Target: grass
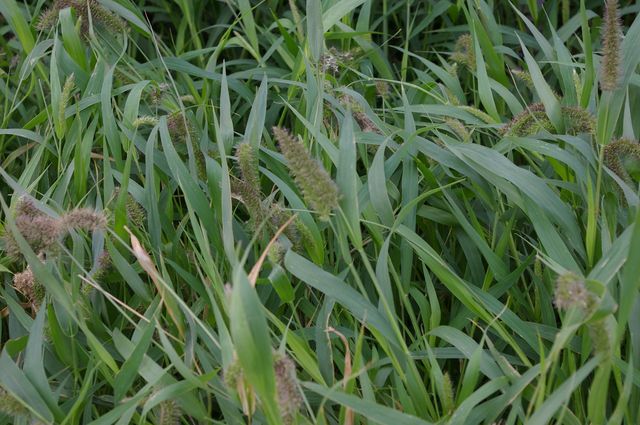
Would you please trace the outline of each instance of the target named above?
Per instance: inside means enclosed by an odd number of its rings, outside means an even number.
[[[368,424],[636,424],[640,422],[640,243],[638,183],[640,178],[639,115],[640,7],[632,1],[498,1],[280,0],[215,2],[203,0],[1,0],[0,11],[0,214],[3,232],[0,259],[0,424]]]

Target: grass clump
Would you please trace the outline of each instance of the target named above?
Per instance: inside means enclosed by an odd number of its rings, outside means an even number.
[[[245,1],[84,0],[0,1],[0,424],[250,424],[259,425],[417,424],[575,424],[640,424],[638,309],[640,135],[638,9],[634,1],[348,1],[293,0]]]

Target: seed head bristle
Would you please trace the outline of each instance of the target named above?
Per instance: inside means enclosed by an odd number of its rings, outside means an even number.
[[[152,105],[159,105],[162,101],[167,93],[169,93],[170,85],[166,83],[158,83],[151,87],[149,94],[149,98]]]
[[[43,214],[35,205],[32,199],[31,199],[26,196],[21,196],[17,203],[15,208],[16,216],[26,216],[33,217],[43,215]]]
[[[586,134],[594,134],[595,130],[595,118],[586,110],[578,106],[562,106],[562,113],[564,117],[566,129],[565,129],[566,133],[571,135]]]
[[[45,10],[41,13],[37,19],[36,27],[39,31],[43,31],[51,29],[57,22],[58,16],[61,9],[59,7],[58,2],[54,2],[53,6]]]
[[[551,132],[554,128],[553,125],[546,115],[543,103],[535,103],[530,105],[523,111],[517,115],[508,123],[501,130],[502,135],[507,136],[515,136],[522,137],[536,134],[545,131]]]
[[[138,228],[143,226],[146,218],[146,213],[145,209],[141,206],[131,194],[127,192],[126,197],[125,206],[127,217],[131,225]],[[116,187],[113,193],[112,199],[117,200],[120,195],[121,187]]]
[[[353,60],[358,50],[341,51],[335,48],[336,47],[331,47],[321,56],[320,60],[320,64],[322,71],[328,73],[332,75],[337,76],[339,72],[339,64],[347,64]]]
[[[95,271],[93,276],[96,281],[102,280],[107,273],[108,273],[112,266],[112,261],[108,251],[104,250],[97,256],[96,262]]]

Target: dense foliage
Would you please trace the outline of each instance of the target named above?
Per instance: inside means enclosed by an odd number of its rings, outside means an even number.
[[[640,424],[640,237],[639,216],[640,135],[640,6],[629,0],[260,0],[0,0],[0,217],[2,222],[0,308],[0,424],[194,424],[198,423],[259,424]]]

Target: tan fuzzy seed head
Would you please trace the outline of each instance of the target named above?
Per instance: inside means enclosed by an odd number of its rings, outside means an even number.
[[[605,8],[602,44],[602,58],[600,76],[600,86],[603,91],[613,91],[619,88],[621,68],[621,57],[620,57],[622,33],[618,9],[618,0],[606,0]]]
[[[557,308],[561,310],[566,310],[575,307],[586,310],[590,303],[590,294],[585,285],[584,279],[571,271],[558,277],[556,281],[556,287],[554,295],[554,302]]]
[[[76,208],[65,214],[62,218],[63,227],[67,231],[74,229],[89,231],[105,230],[107,227],[107,219],[104,213],[88,208]]]

